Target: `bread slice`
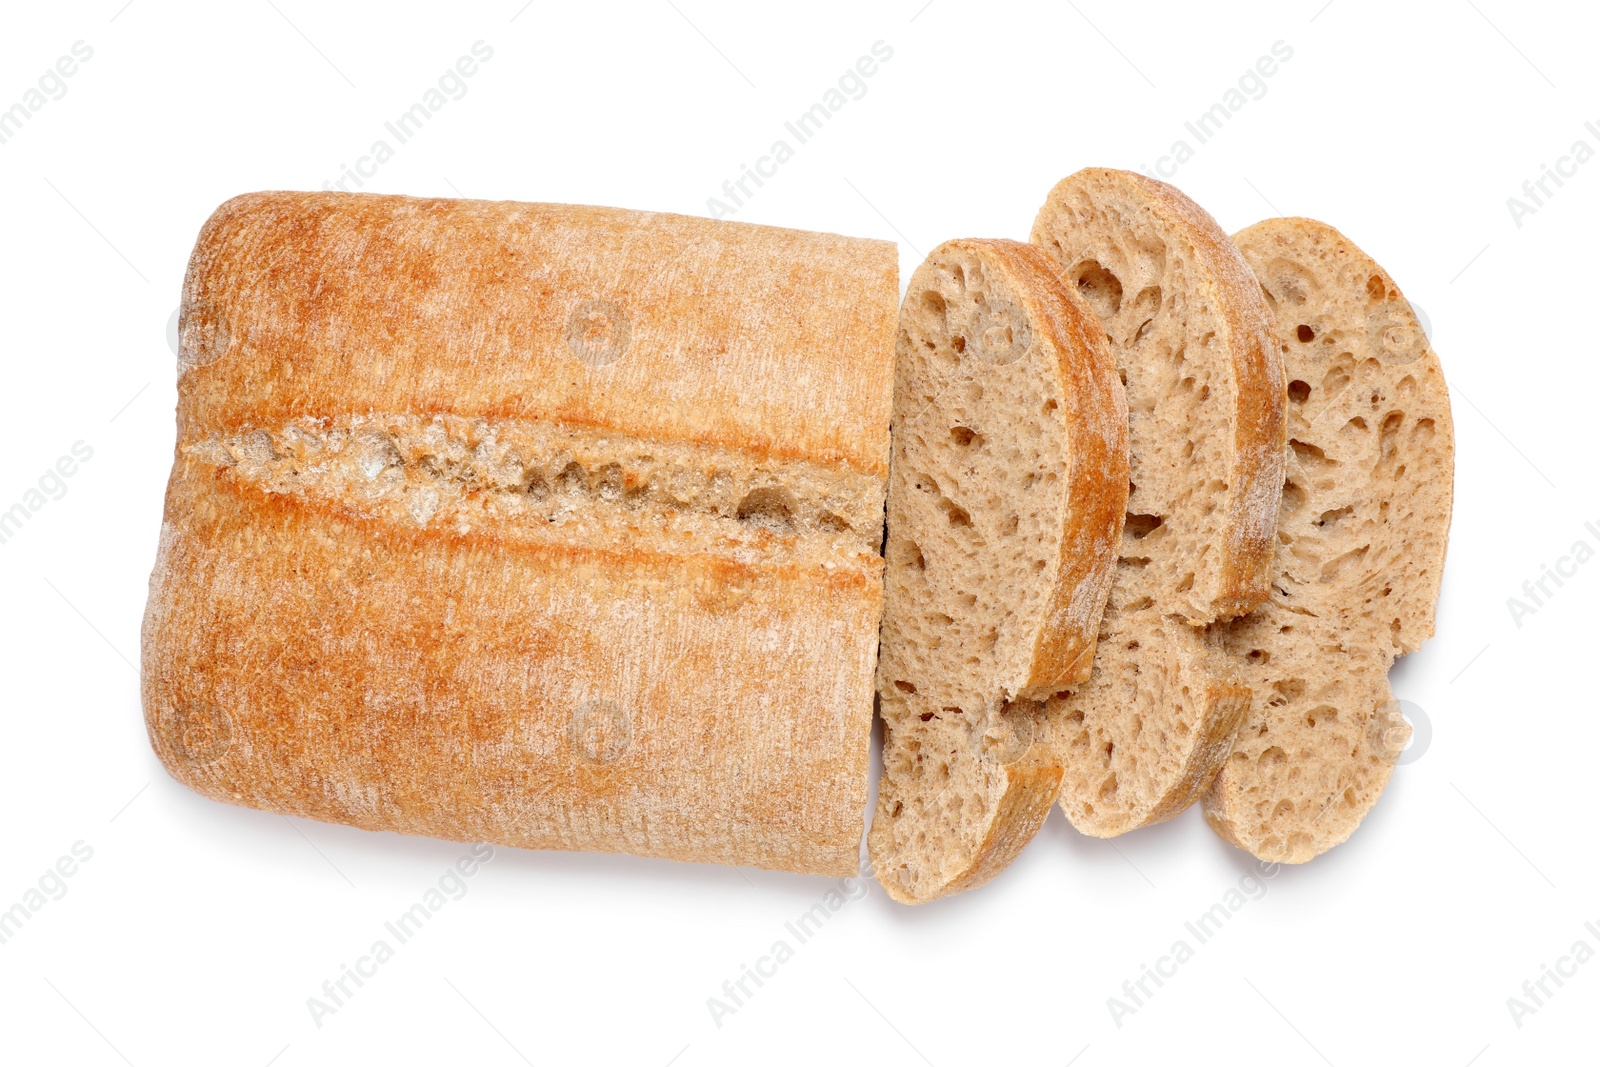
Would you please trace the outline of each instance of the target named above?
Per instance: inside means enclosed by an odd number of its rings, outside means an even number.
[[[1266,597],[1270,543],[1284,463],[1284,389],[1279,349],[1261,291],[1236,248],[1210,216],[1173,187],[1127,171],[1082,170],[1056,185],[1036,219],[1032,237],[1098,314],[1126,386],[1132,485],[1114,585],[1105,611],[1093,676],[1051,697],[1046,717],[1057,725],[1052,742],[1065,770],[1060,804],[1075,827],[1089,835],[1112,836],[1171,817],[1201,796],[1226,754],[1250,693],[1222,676],[1201,627],[1244,613]]]
[[[323,193],[259,193],[224,203],[201,231],[185,281],[175,458],[143,632],[143,702],[152,745],[175,779],[216,800],[368,828],[524,847],[608,851],[836,875],[857,871],[869,773],[898,265],[892,243],[621,209]]]
[[[1346,840],[1380,796],[1409,735],[1386,678],[1395,658],[1417,648],[1433,631],[1453,498],[1453,429],[1447,388],[1438,359],[1401,290],[1386,272],[1336,229],[1311,219],[1281,218],[1257,223],[1234,237],[1266,292],[1287,347],[1290,452],[1277,529],[1271,600],[1253,614],[1218,631],[1238,666],[1237,680],[1255,690],[1256,700],[1230,756],[1204,801],[1205,817],[1218,834],[1266,861],[1303,862]]]
[[[1128,418],[1120,384],[1099,323],[1035,247],[1008,240],[957,240],[943,244],[915,271],[902,304],[897,349],[886,555],[886,584],[878,688],[884,725],[884,768],[868,847],[879,881],[900,902],[921,902],[981,884],[1005,867],[1042,824],[1057,794],[1062,771],[1047,743],[1043,697],[1089,674],[1126,503]]]

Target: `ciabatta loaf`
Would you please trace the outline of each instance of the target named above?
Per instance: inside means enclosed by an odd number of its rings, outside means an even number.
[[[1259,286],[1229,238],[1201,208],[1171,186],[1124,171],[1085,169],[1054,187],[1034,224],[1032,238],[1098,314],[1127,388],[1131,477],[1127,518],[1092,677],[1053,696],[1047,712],[1064,775],[1060,804],[1076,828],[1091,835],[1112,836],[1168,818],[1200,798],[1229,749],[1235,729],[1249,703],[1249,692],[1220,674],[1202,627],[1244,613],[1266,597],[1272,533],[1284,465],[1284,389],[1279,348]]]
[[[1348,839],[1385,787],[1408,733],[1386,678],[1395,658],[1415,649],[1432,634],[1453,500],[1453,431],[1447,387],[1437,358],[1401,290],[1387,273],[1336,229],[1311,219],[1281,218],[1257,223],[1234,237],[1267,293],[1287,350],[1290,452],[1277,529],[1271,600],[1248,617],[1218,630],[1237,665],[1237,680],[1255,691],[1255,701],[1232,753],[1204,801],[1205,817],[1220,835],[1265,860],[1301,863]]]
[[[1099,323],[1036,247],[1006,240],[957,240],[941,245],[914,274],[901,308],[896,360],[893,440],[888,512],[886,596],[878,687],[884,724],[884,770],[868,846],[878,879],[898,901],[919,902],[981,884],[1008,864],[1041,825],[1057,795],[1062,772],[1047,741],[1044,697],[1089,675],[1102,608],[1110,583],[1127,494],[1127,416],[1120,383]]]
[[[363,827],[536,848],[599,850],[840,875],[856,871],[863,818],[881,593],[881,539],[898,276],[891,244],[628,210],[324,193],[260,193],[228,201],[202,229],[184,286],[176,455],[143,634],[143,704],[154,749],[177,780],[217,800]]]

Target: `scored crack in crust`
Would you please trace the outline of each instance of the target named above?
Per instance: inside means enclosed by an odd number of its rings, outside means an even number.
[[[1128,413],[1101,326],[1037,248],[1006,240],[957,240],[943,244],[917,269],[902,304],[897,345],[883,624],[877,688],[885,727],[883,771],[868,847],[877,877],[895,899],[913,904],[981,885],[1009,864],[1045,820],[1059,789],[1061,769],[1049,745],[1048,693],[1088,676],[1126,504]]]
[[[1414,650],[1433,633],[1453,500],[1454,443],[1448,391],[1439,362],[1412,308],[1388,273],[1337,230],[1314,220],[1281,217],[1253,225],[1234,237],[1265,291],[1286,345],[1290,435],[1288,465],[1277,526],[1271,600],[1250,616],[1217,630],[1236,681],[1255,690],[1256,699],[1232,752],[1204,800],[1205,817],[1217,834],[1266,861],[1304,862],[1346,840],[1379,798],[1410,733],[1387,681],[1394,658]]]
[[[1031,237],[1099,316],[1127,391],[1131,487],[1114,583],[1105,609],[1093,675],[1050,696],[1046,710],[1055,726],[1051,741],[1064,769],[1061,804],[1072,824],[1084,833],[1106,838],[1169,818],[1200,798],[1225,756],[1251,694],[1224,676],[1203,627],[1247,612],[1267,596],[1272,531],[1284,463],[1284,391],[1280,350],[1261,291],[1236,248],[1204,209],[1168,185],[1125,171],[1088,169],[1058,182],[1038,214]]]
[[[831,567],[876,567],[883,529],[878,478],[850,468],[543,421],[470,418],[441,414],[344,415],[333,417],[300,417],[283,426],[213,434],[183,447],[184,452],[215,467],[219,480],[303,499],[351,514],[403,525],[465,532],[488,525],[504,538],[534,543],[561,543],[581,536],[593,547],[648,548],[665,552],[717,552],[747,563],[779,558]]]

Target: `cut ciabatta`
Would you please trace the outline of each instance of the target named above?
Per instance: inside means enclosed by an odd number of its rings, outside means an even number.
[[[1106,607],[1093,676],[1051,697],[1046,717],[1054,724],[1053,746],[1065,769],[1060,804],[1076,828],[1092,836],[1112,836],[1171,817],[1201,796],[1229,750],[1234,731],[1249,703],[1249,691],[1222,677],[1202,627],[1244,613],[1264,599],[1284,460],[1284,388],[1279,347],[1261,291],[1237,249],[1208,213],[1171,186],[1129,172],[1093,169],[1077,172],[1054,187],[1035,221],[1032,237],[1099,315],[1126,386],[1132,483],[1116,578]]]
[[[886,556],[886,583],[878,687],[884,724],[884,769],[868,845],[877,877],[894,899],[917,903],[982,884],[1007,865],[1040,827],[1057,795],[1062,771],[1046,741],[1043,697],[1089,674],[1127,499],[1127,415],[1121,387],[1099,323],[1036,247],[1008,240],[956,240],[941,245],[914,274],[902,304],[897,347]]]
[[[1336,229],[1311,219],[1281,218],[1257,223],[1234,237],[1266,291],[1287,345],[1290,453],[1280,512],[1270,602],[1251,615],[1218,631],[1238,667],[1237,680],[1255,690],[1256,700],[1231,754],[1204,801],[1205,817],[1219,835],[1266,861],[1303,862],[1346,840],[1381,794],[1408,734],[1386,677],[1395,658],[1417,648],[1433,631],[1453,498],[1453,432],[1448,393],[1440,365],[1409,304],[1388,274]]]
[[[581,206],[286,192],[241,196],[220,207],[200,233],[184,286],[176,451],[143,632],[143,702],[152,746],[176,780],[215,800],[360,827],[523,847],[606,851],[833,875],[856,873],[868,790],[874,674],[882,598],[881,546],[898,284],[893,244],[667,214]]]

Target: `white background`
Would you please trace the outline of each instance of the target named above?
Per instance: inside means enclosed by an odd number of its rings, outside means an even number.
[[[1516,225],[1505,201],[1600,123],[1596,14],[1574,5],[1293,0],[1204,11],[1195,4],[729,3],[356,5],[109,1],[8,6],[0,48],[0,107],[10,106],[79,39],[94,55],[1,151],[6,406],[0,429],[0,511],[17,502],[80,439],[94,455],[1,551],[0,910],[18,902],[80,840],[93,855],[0,951],[0,1061],[157,1064],[398,1062],[694,1064],[863,1060],[894,1064],[1240,1062],[1299,1064],[1594,1062],[1600,961],[1586,964],[1518,1027],[1505,1002],[1581,938],[1600,951],[1600,868],[1594,849],[1596,561],[1516,626],[1505,602],[1581,538],[1600,548],[1595,460],[1597,159]],[[1331,221],[1384,264],[1428,315],[1453,393],[1458,450],[1455,516],[1436,638],[1394,672],[1397,693],[1425,710],[1433,734],[1349,843],[1304,867],[1284,870],[1135,1013],[1115,1024],[1106,1004],[1246,874],[1249,859],[1210,834],[1197,812],[1108,843],[1080,838],[1057,813],[1012,869],[980,891],[909,910],[871,886],[719,1027],[706,1003],[832,886],[824,879],[605,856],[500,851],[449,907],[319,1028],[306,1007],[468,848],[295,820],[209,803],[171,782],[149,751],[137,698],[138,631],[172,447],[175,361],[165,335],[193,237],[214,206],[242,190],[320,188],[481,38],[494,57],[365,187],[376,191],[619,205],[695,214],[880,39],[893,59],[737,213],[738,219],[898,240],[903,277],[943,238],[1025,235],[1049,186],[1082,165],[1149,166],[1280,39],[1294,55],[1173,179],[1232,231],[1279,211]]]

